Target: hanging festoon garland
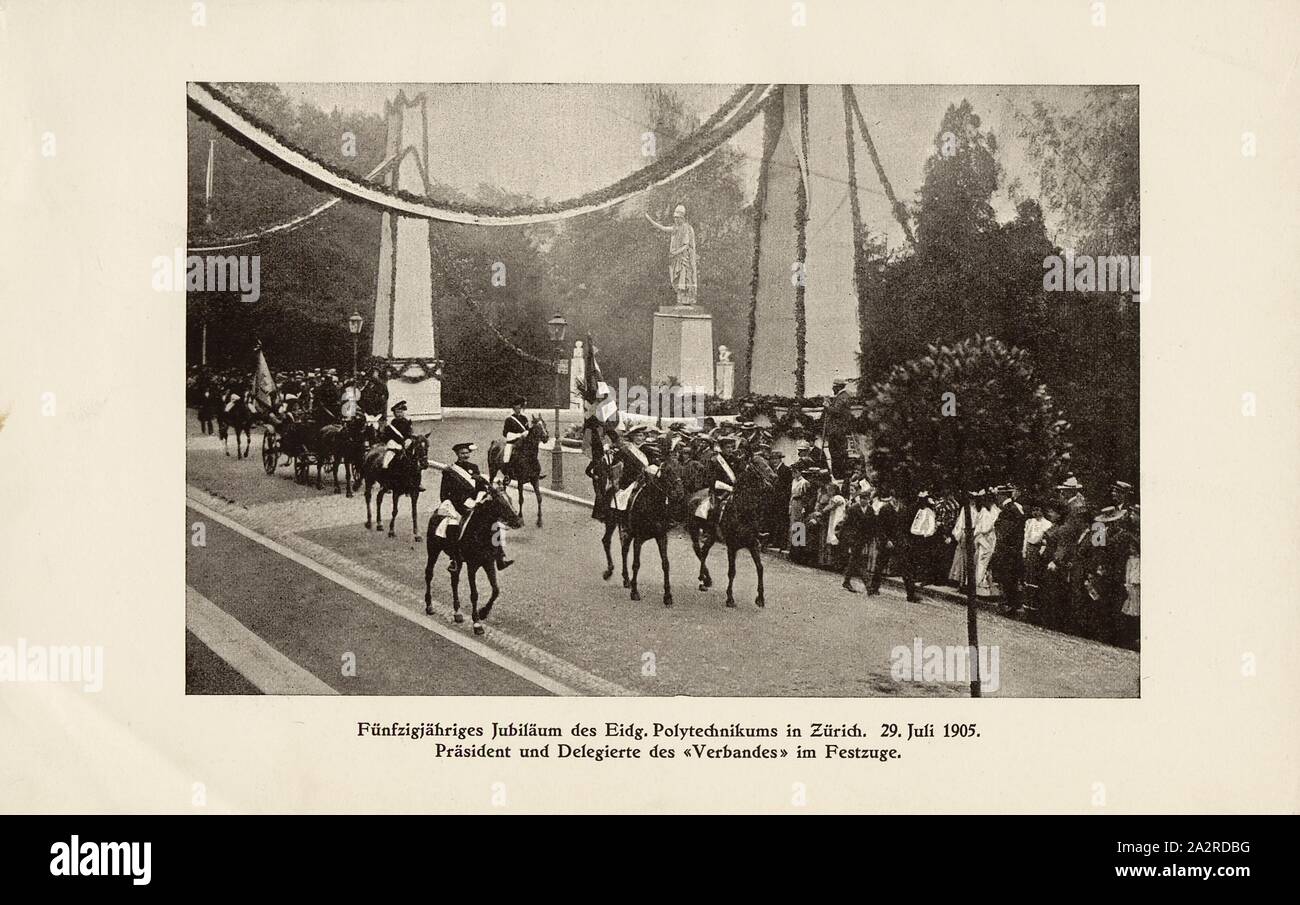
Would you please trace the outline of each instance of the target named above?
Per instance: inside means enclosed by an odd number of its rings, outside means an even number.
[[[608,186],[566,201],[509,209],[491,205],[437,201],[367,182],[300,148],[211,83],[190,83],[187,87],[188,104],[200,115],[212,121],[236,142],[280,168],[325,189],[400,215],[474,225],[516,226],[553,221],[602,210],[656,186],[671,181],[700,165],[760,112],[776,89],[776,85],[747,85],[737,91],[705,123],[675,147],[671,153]]]
[[[190,244],[189,251],[195,254],[229,250],[255,244],[265,239],[295,231],[337,205],[343,198],[334,196],[303,214],[262,230],[231,237],[198,239],[201,245]],[[385,173],[395,162],[397,156],[390,156],[364,176],[367,180],[373,179]]]
[[[189,106],[236,142],[283,171],[322,189],[335,193],[336,197],[301,216],[254,233],[208,242],[194,251],[215,251],[252,244],[270,236],[295,230],[326,211],[344,197],[367,203],[394,214],[463,224],[508,226],[547,222],[605,209],[649,189],[673,180],[700,165],[766,107],[779,86],[758,84],[741,86],[697,129],[679,143],[670,154],[608,186],[567,201],[510,209],[487,205],[432,201],[401,190],[369,182],[395,163],[390,157],[361,179],[293,143],[247,108],[211,83],[191,83],[186,87]],[[463,278],[449,267],[446,274],[462,283],[461,297],[503,344],[519,357],[549,368],[553,362],[527,352],[509,339],[483,312]],[[384,365],[391,378],[414,382],[431,376],[441,379],[443,363],[440,359],[407,359],[405,365]]]
[[[428,379],[443,380],[445,362],[439,358],[413,358],[403,359],[397,364],[386,358],[372,356],[367,367],[368,372],[378,370],[383,380],[398,380],[408,383],[418,383]]]
[[[801,398],[762,394],[751,394],[729,400],[709,400],[707,415],[734,415],[739,421],[751,421],[767,430],[774,437],[808,438],[829,433],[869,433],[864,408],[855,394],[838,394]]]
[[[452,286],[453,294],[458,295],[504,346],[517,356],[523,359],[548,368],[553,367],[553,361],[543,358],[527,351],[509,339],[482,309],[475,300],[473,291],[468,282],[456,267],[456,262],[441,239],[433,237],[437,230],[431,230],[430,245],[437,255],[436,260],[446,261],[444,271],[447,279],[455,284]]]

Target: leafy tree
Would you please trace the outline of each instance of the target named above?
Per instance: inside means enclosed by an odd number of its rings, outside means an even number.
[[[1136,307],[1112,293],[1070,294],[1043,290],[1044,260],[1061,251],[1049,237],[1040,202],[1024,198],[1010,221],[998,224],[991,201],[1001,178],[996,158],[997,140],[982,130],[978,115],[963,101],[945,111],[913,213],[917,221],[917,248],[890,256],[873,247],[866,257],[873,263],[859,279],[872,305],[864,305],[863,383],[887,378],[895,364],[922,357],[932,345],[951,344],[970,335],[992,336],[1033,356],[1036,373],[1071,419],[1077,474],[1095,484],[1138,476],[1138,340]],[[1083,155],[1105,148],[1115,156],[1088,169],[1096,175],[1110,167],[1127,167],[1127,158],[1115,149],[1122,135],[1114,134],[1111,142],[1089,144],[1076,135]],[[1105,204],[1129,211],[1136,202],[1136,181],[1126,176],[1101,179],[1098,184],[1133,192],[1132,204],[1111,193]],[[1055,204],[1072,203],[1073,196],[1044,193],[1059,217]],[[1056,124],[1058,115],[1044,109],[1044,119]],[[1135,151],[1132,134],[1127,146]]]
[[[886,379],[874,385],[865,397],[865,416],[873,441],[868,463],[889,487],[907,491],[938,488],[967,490],[1011,480],[1027,488],[1041,487],[1055,469],[1068,461],[1067,423],[1044,386],[1036,379],[1028,354],[989,336],[974,336],[949,345],[930,345],[924,355],[893,367]]]
[[[1062,225],[1078,253],[1138,255],[1140,238],[1139,123],[1138,90],[1137,86],[1088,88],[1085,104],[1078,111],[1062,112],[1039,100],[1028,113],[1017,111],[1020,135],[1025,139],[1028,159],[1038,167],[1042,201],[1060,213]]]

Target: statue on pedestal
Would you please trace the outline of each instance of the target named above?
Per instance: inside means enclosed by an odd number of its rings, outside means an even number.
[[[658,223],[648,213],[644,216],[657,229],[671,234],[669,249],[669,278],[679,306],[695,306],[698,282],[698,262],[694,229],[686,220],[686,208],[679,203],[673,211],[673,225],[669,226]]]

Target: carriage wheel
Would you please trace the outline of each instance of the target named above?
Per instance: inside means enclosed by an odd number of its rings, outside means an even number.
[[[278,464],[279,455],[274,435],[268,431],[264,431],[262,439],[261,452],[264,469],[268,475],[274,474]]]

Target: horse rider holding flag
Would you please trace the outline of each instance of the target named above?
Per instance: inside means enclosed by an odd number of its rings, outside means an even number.
[[[442,518],[434,532],[437,536],[448,540],[450,529],[455,528],[456,534],[451,536],[451,540],[457,539],[464,521],[468,519],[476,507],[486,500],[489,491],[488,482],[470,456],[477,448],[472,442],[460,442],[452,446],[457,459],[444,471],[440,488],[440,503],[435,513]],[[503,571],[513,564],[513,560],[506,559],[504,545],[497,531],[498,542],[495,547],[495,558],[498,571]],[[460,560],[454,549],[449,552],[453,560],[449,565],[449,571],[454,571]]]
[[[527,416],[523,413],[523,409],[526,404],[526,399],[521,395],[515,397],[511,403],[513,411],[504,421],[502,435],[505,440],[502,451],[502,465],[509,463],[516,445],[528,434],[530,426]]]

